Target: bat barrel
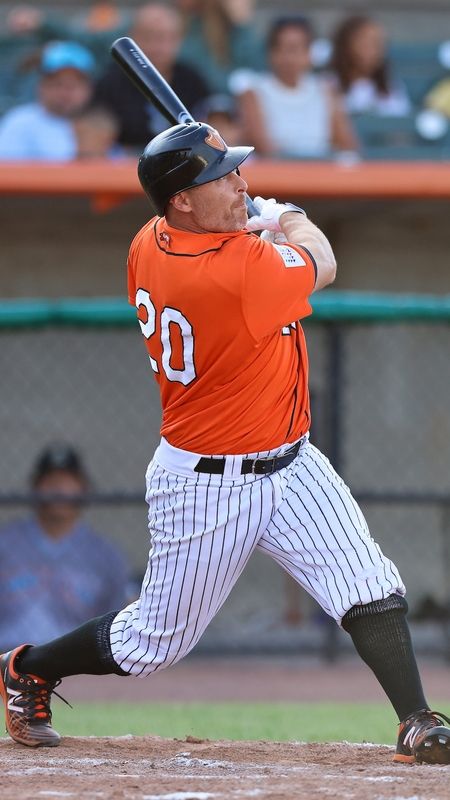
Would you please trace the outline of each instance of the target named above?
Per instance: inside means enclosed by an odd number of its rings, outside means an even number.
[[[167,82],[131,37],[120,37],[111,45],[111,52],[113,56],[133,83],[148,99],[152,101],[165,118],[172,124],[195,122],[194,119]]]
[[[143,94],[148,100],[152,101],[155,106],[172,125],[183,123],[190,123],[195,121],[189,112],[167,82],[132,38],[128,37],[120,37],[111,45],[111,52],[113,57],[121,67],[131,81]],[[258,214],[258,210],[254,205],[250,197],[246,195],[247,210],[249,217]]]

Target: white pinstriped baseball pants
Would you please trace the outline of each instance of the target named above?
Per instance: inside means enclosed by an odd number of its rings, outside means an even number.
[[[394,593],[405,595],[405,588],[396,568],[372,539],[362,513],[347,487],[321,452],[305,438],[297,456],[288,467],[267,476],[240,475],[240,464],[243,457],[279,455],[293,444],[270,451],[242,456],[227,456],[224,476],[194,472],[199,455],[174,448],[163,439],[148,468],[146,476],[151,546],[148,565],[139,598],[116,615],[111,628],[111,646],[114,659],[123,670],[134,675],[144,676],[175,663],[191,650],[226,599],[256,547],[277,561],[338,623],[352,606],[382,599]]]

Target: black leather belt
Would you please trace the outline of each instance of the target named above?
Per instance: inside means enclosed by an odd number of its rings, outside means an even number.
[[[301,446],[305,440],[303,436],[294,446],[281,455],[267,458],[247,459],[242,459],[241,474],[270,474],[279,470],[289,465],[297,455]],[[197,472],[216,474],[224,474],[226,458],[219,458],[201,457],[194,469]]]

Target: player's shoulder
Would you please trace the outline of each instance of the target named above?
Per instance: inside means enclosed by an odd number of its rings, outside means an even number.
[[[277,250],[272,242],[266,240],[254,233],[245,230],[243,232],[244,236],[238,241],[234,240],[234,245],[239,248],[241,255],[245,257],[247,261],[259,263],[262,260],[272,260],[277,257]]]
[[[244,254],[250,254],[259,250],[260,248],[260,237],[256,234],[244,228],[238,232],[229,234],[228,237],[224,238],[224,245],[229,249],[234,248],[239,250]]]
[[[248,251],[246,260],[247,271],[249,271],[253,265],[260,270],[266,268],[267,275],[273,272],[274,275],[279,275],[280,268],[309,267],[316,273],[316,265],[312,254],[302,245],[285,240],[283,236],[279,242],[254,235],[249,240],[247,247]]]
[[[220,247],[217,248],[217,255],[222,261],[227,262],[230,267],[236,267],[238,271],[250,262],[258,262],[267,254],[265,245],[268,243],[262,241],[259,236],[252,232],[243,229],[243,230],[224,236],[220,241]]]

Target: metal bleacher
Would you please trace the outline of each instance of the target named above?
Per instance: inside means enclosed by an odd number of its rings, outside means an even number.
[[[430,160],[450,158],[450,125],[443,122],[443,133],[435,138],[430,138],[420,133],[420,129],[417,124],[418,114],[414,111],[408,115],[401,117],[386,117],[369,114],[354,115],[351,121],[361,143],[363,157],[372,160],[412,160],[423,159]]]

